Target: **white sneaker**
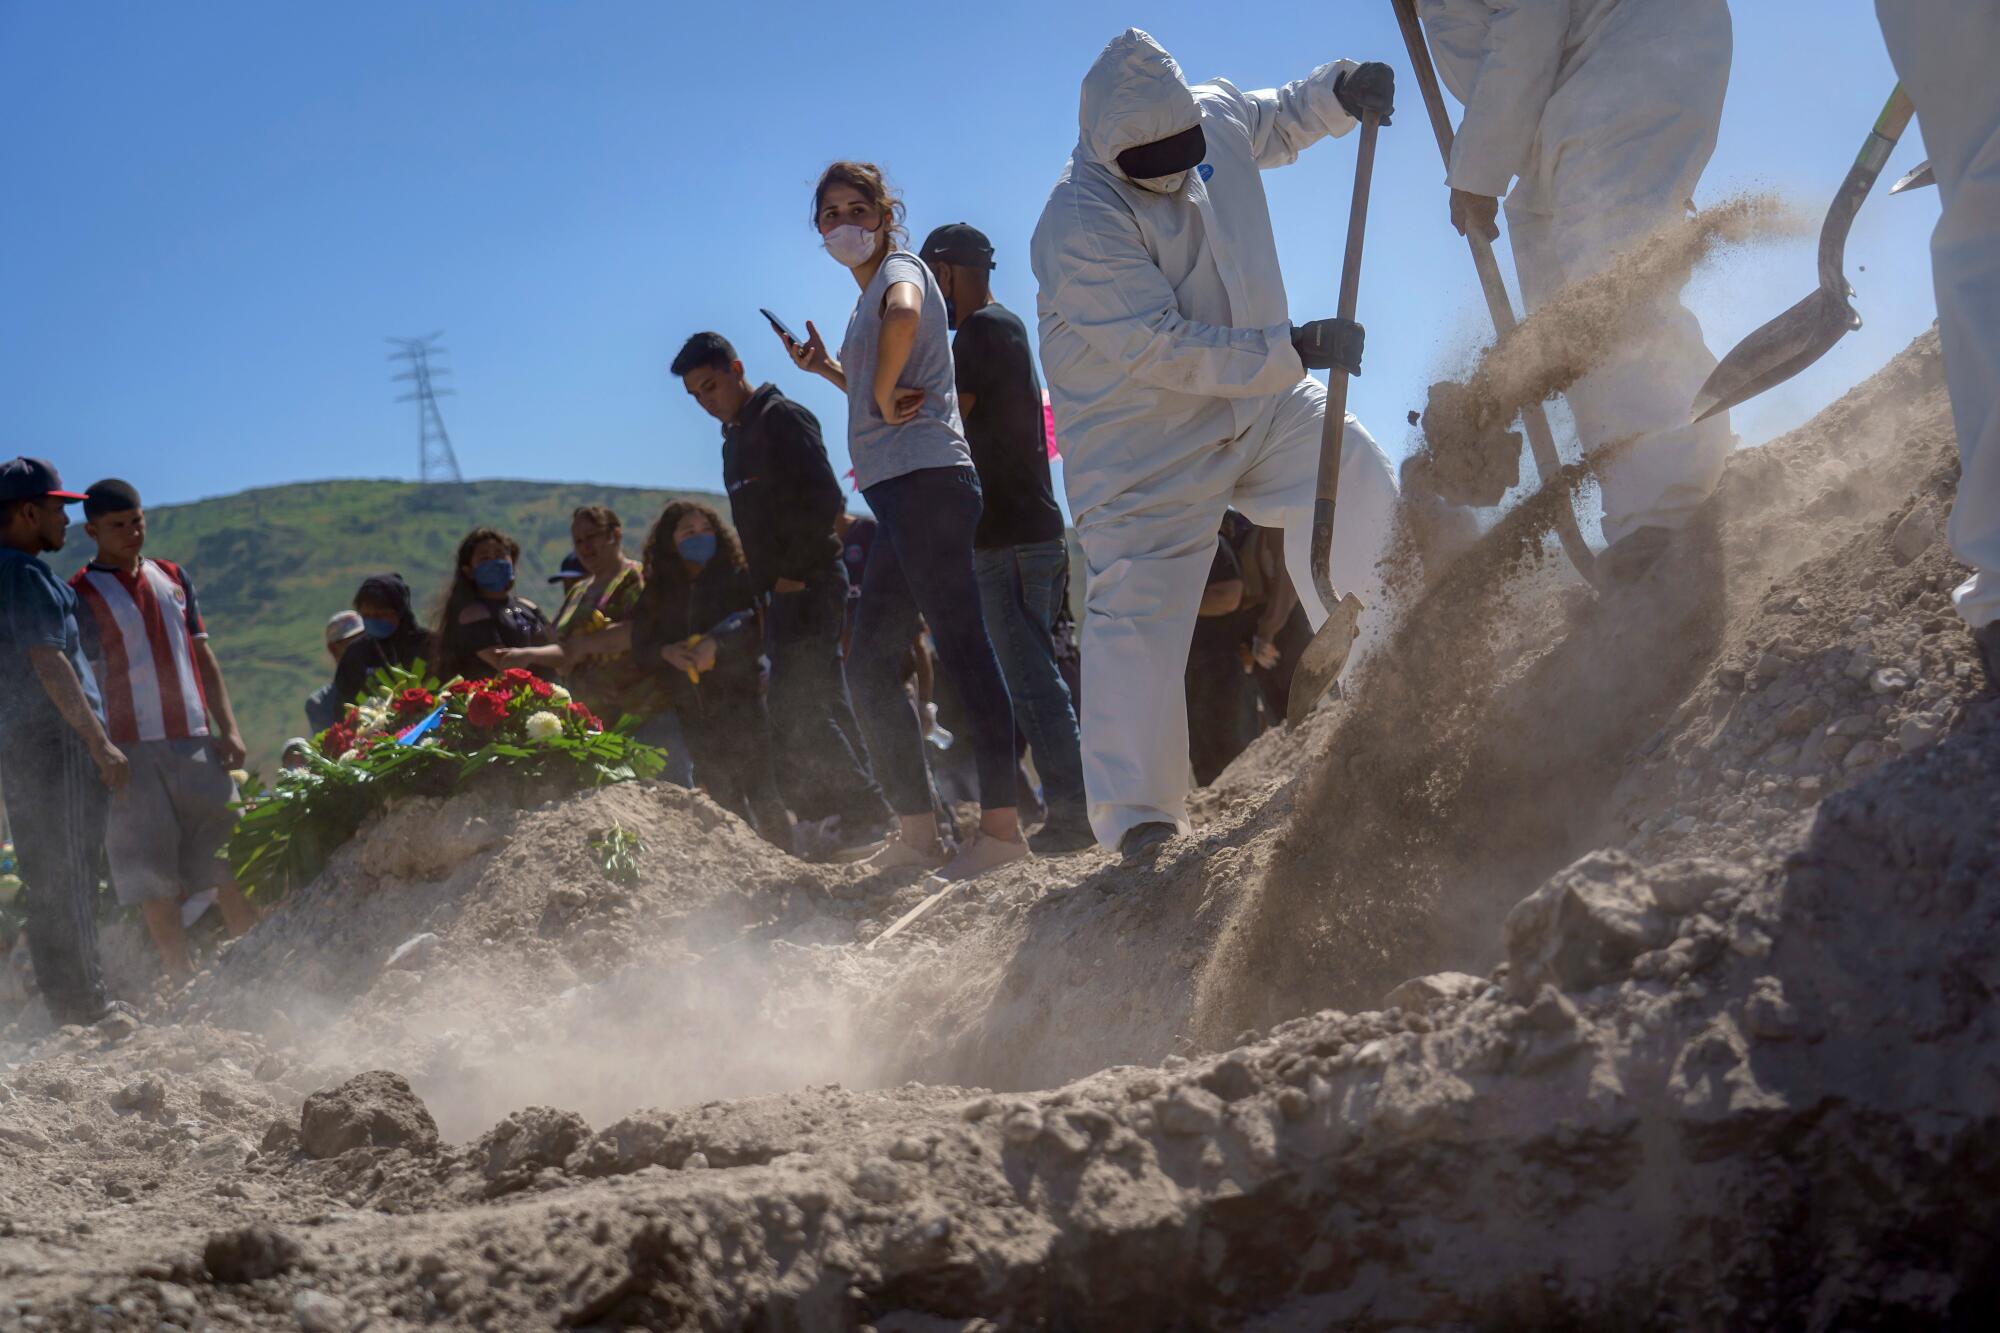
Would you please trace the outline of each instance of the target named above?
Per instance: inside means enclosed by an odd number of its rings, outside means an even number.
[[[904,840],[899,833],[894,833],[872,853],[857,863],[859,868],[872,874],[909,869],[936,870],[946,862],[946,853],[941,843],[934,842],[928,847],[914,845]]]
[[[1033,855],[1025,839],[1007,840],[979,833],[938,871],[940,878],[948,882],[970,879],[1006,865],[1027,859]]]

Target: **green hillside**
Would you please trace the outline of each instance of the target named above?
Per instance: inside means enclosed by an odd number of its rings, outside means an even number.
[[[456,542],[473,526],[490,524],[522,542],[521,592],[552,612],[560,593],[544,581],[569,550],[569,514],[580,504],[607,504],[624,522],[628,554],[637,555],[646,530],[666,501],[679,495],[706,499],[727,513],[726,502],[713,494],[548,482],[500,480],[429,486],[393,481],[339,480],[294,484],[148,510],[148,553],[184,565],[193,578],[251,754],[251,764],[270,775],[285,737],[304,731],[303,697],[331,677],[321,634],[328,615],[347,606],[358,581],[372,572],[396,570],[411,583],[421,615],[430,616],[442,594]],[[67,547],[51,560],[65,576],[90,557],[93,547],[77,511]]]

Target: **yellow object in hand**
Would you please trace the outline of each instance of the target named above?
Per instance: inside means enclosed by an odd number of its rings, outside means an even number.
[[[700,682],[701,673],[698,667],[690,665],[685,670],[690,682],[698,686]],[[703,635],[697,634],[688,638],[685,642],[685,647],[694,648],[702,639]]]

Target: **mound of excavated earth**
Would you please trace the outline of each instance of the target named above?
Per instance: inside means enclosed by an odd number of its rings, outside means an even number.
[[[703,798],[665,787],[621,787],[522,812],[466,798],[396,810],[146,1023],[43,1033],[24,1015],[0,1044],[0,1329],[653,1327],[678,1329],[1971,1327],[2000,1302],[1993,1208],[2000,1176],[2000,702],[1979,698],[1969,639],[1943,599],[1956,575],[1941,536],[1957,475],[1932,336],[1800,432],[1735,459],[1716,507],[1718,592],[1644,681],[1596,697],[1580,662],[1612,653],[1616,617],[1550,571],[1528,571],[1460,745],[1419,808],[1446,811],[1449,837],[1343,827],[1395,793],[1406,757],[1353,749],[1369,715],[1423,696],[1375,677],[1292,736],[1267,735],[1197,802],[1202,826],[1151,869],[1123,871],[1101,853],[1019,866],[960,892],[903,937],[867,948],[924,890],[781,856]],[[632,882],[607,879],[588,844],[614,824],[644,843]],[[1566,715],[1570,733],[1527,749],[1522,727]]]

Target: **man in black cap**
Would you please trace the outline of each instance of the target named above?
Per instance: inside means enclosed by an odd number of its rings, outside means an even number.
[[[1076,713],[1058,664],[1052,626],[1069,587],[1064,517],[1053,496],[1043,395],[1031,339],[1022,321],[992,298],[993,247],[983,234],[964,222],[934,229],[918,253],[933,272],[948,305],[961,416],[983,494],[983,511],[973,540],[983,613],[1013,702],[1015,716],[1043,782],[1047,821],[1029,841],[1037,855],[1057,854],[1090,847],[1095,840],[1088,825]]]
[[[124,786],[130,773],[126,758],[106,735],[97,684],[83,651],[75,595],[39,557],[63,547],[69,520],[65,507],[85,497],[62,489],[57,471],[45,460],[21,457],[0,464],[0,785],[5,788],[27,900],[26,926],[34,972],[53,1019],[62,1024],[93,1022],[107,1010],[97,951],[95,900],[109,791]]]

